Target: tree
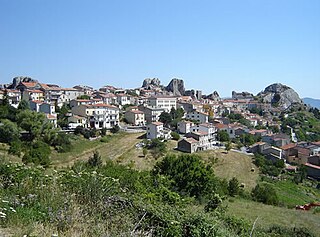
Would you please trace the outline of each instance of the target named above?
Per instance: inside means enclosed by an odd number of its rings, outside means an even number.
[[[171,115],[167,112],[162,112],[159,117],[159,121],[163,123],[165,127],[166,125],[166,127],[172,122],[172,118]]]
[[[41,136],[42,132],[43,125],[45,124],[45,118],[44,114],[35,112],[36,111],[25,110],[23,111],[21,111],[17,116],[17,122],[18,124],[21,128],[29,133],[29,138],[31,141]]]
[[[223,130],[219,130],[217,134],[217,136],[218,140],[222,142],[226,142],[230,141],[229,135],[227,131]]]
[[[229,149],[230,151],[231,149],[231,142],[230,141],[225,144],[225,149],[228,154]]]
[[[276,205],[280,202],[279,201],[276,191],[271,184],[267,183],[263,183],[261,184],[257,184],[254,189],[253,189],[251,194],[253,199],[253,200],[264,203],[270,205]]]
[[[171,135],[172,139],[178,141],[180,139],[180,135],[176,132],[171,132]]]
[[[230,181],[229,179],[228,186],[228,191],[229,195],[233,197],[237,195],[239,192],[240,191],[239,182],[237,179],[238,178],[233,177]]]
[[[6,119],[2,121],[2,124],[0,124],[0,142],[7,143],[9,143],[13,141],[18,139],[20,136],[20,132],[18,127],[16,123],[14,123],[9,120]]]
[[[23,100],[25,99],[21,100],[18,106],[18,110],[29,110],[30,108],[30,107],[29,103],[25,100]]]
[[[78,99],[89,100],[90,98],[90,96],[86,95],[81,95],[76,98]]]
[[[204,164],[199,156],[195,155],[182,155],[178,156],[172,155],[168,155],[162,160],[157,163],[154,170],[154,174],[158,174],[166,176],[173,181],[172,189],[178,191],[182,194],[192,196],[199,198],[204,195],[211,194],[215,189],[215,179],[213,171],[211,167]]]
[[[117,133],[121,130],[120,129],[119,125],[116,125],[112,127],[110,131],[113,133]]]
[[[95,168],[93,167],[98,167],[102,166],[102,160],[100,155],[98,151],[95,151],[93,155],[93,156],[90,157],[88,161],[88,164],[89,166]]]
[[[32,163],[36,165],[41,165],[45,167],[47,167],[50,165],[50,161],[49,157],[51,153],[51,150],[49,145],[41,141],[36,141],[35,143],[31,144],[31,145],[25,153],[22,159],[23,162],[27,164],[30,163]]]

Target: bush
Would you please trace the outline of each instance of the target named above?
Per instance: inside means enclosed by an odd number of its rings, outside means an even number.
[[[10,147],[8,151],[9,154],[15,155],[20,157],[21,155],[22,149],[22,145],[23,145],[21,141],[20,140],[16,140],[10,143]]]
[[[171,132],[172,139],[178,141],[180,139],[180,135],[176,132]]]
[[[49,145],[43,142],[39,141],[37,141],[31,145],[30,149],[26,151],[25,155],[23,156],[22,161],[27,164],[30,163],[32,163],[36,165],[41,165],[45,167],[48,167],[50,163],[50,161],[49,157],[51,153],[51,150]]]
[[[120,131],[120,127],[117,125],[116,125],[112,127],[110,131],[113,133],[118,133]]]
[[[279,201],[276,191],[271,184],[265,183],[261,184],[257,184],[255,188],[252,191],[252,196],[253,200],[264,203],[270,205],[278,205]]]
[[[100,155],[98,151],[95,151],[93,155],[93,156],[90,157],[88,161],[88,165],[91,167],[98,167],[102,166],[102,160]]]
[[[207,194],[211,194],[215,189],[215,179],[213,171],[211,167],[204,164],[201,160],[199,156],[193,155],[181,155],[177,157],[174,155],[167,155],[164,159],[156,164],[154,172],[156,174],[166,175],[170,179],[173,181],[173,190],[176,190],[185,195],[194,196],[198,198]]]
[[[233,197],[239,194],[240,189],[239,185],[239,181],[234,177],[229,181],[228,186],[228,191],[229,195]]]

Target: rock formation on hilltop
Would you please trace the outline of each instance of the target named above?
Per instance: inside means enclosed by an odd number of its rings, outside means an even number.
[[[13,80],[12,84],[7,88],[12,89],[16,89],[16,88],[19,84],[21,82],[38,82],[38,81],[29,77],[21,76],[13,78]]]
[[[248,92],[241,92],[239,93],[235,91],[232,91],[232,98],[235,99],[240,99],[238,100],[245,99],[249,99],[249,100],[253,99],[253,94]]]
[[[148,78],[144,79],[142,86],[142,87],[147,89],[151,89],[155,87],[159,87],[161,86],[160,84],[160,80],[157,78]]]
[[[264,91],[259,93],[257,96],[261,98],[265,103],[270,103],[277,106],[282,109],[286,109],[293,105],[303,105],[303,103],[298,94],[298,93],[291,88],[285,85],[278,83],[277,83],[267,86]]]
[[[205,99],[208,99],[216,101],[220,101],[221,99],[217,91],[214,91],[214,92],[208,95],[204,96]]]
[[[180,96],[184,95],[185,91],[184,82],[182,79],[178,79],[174,78],[175,79],[172,79],[166,88],[167,91],[172,92],[174,96]]]

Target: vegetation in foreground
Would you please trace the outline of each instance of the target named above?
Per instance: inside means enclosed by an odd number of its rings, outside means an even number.
[[[7,228],[16,236],[49,236],[54,233],[63,236],[99,236],[103,235],[116,236],[140,236],[144,235],[159,236],[249,236],[252,229],[252,223],[244,219],[231,216],[227,214],[223,199],[233,196],[239,195],[240,191],[236,179],[232,179],[224,185],[214,174],[212,168],[208,166],[196,155],[167,156],[156,164],[155,170],[149,171],[137,171],[109,160],[103,165],[99,153],[94,153],[88,161],[75,163],[72,167],[58,170],[46,170],[41,167],[32,167],[20,164],[14,164],[0,161],[0,170],[1,187],[0,196],[0,223],[3,228]],[[290,228],[272,225],[268,227],[262,226],[254,228],[254,236],[315,236],[310,230],[303,228]]]

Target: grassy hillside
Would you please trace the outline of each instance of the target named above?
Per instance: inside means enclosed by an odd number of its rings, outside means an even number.
[[[279,225],[289,227],[304,227],[312,231],[319,234],[320,224],[320,213],[315,214],[311,211],[308,212],[272,206],[259,203],[247,200],[241,199],[233,199],[226,202],[227,206],[228,206],[227,211],[228,214],[243,218],[252,222],[258,217],[257,227],[266,227],[274,225]]]

